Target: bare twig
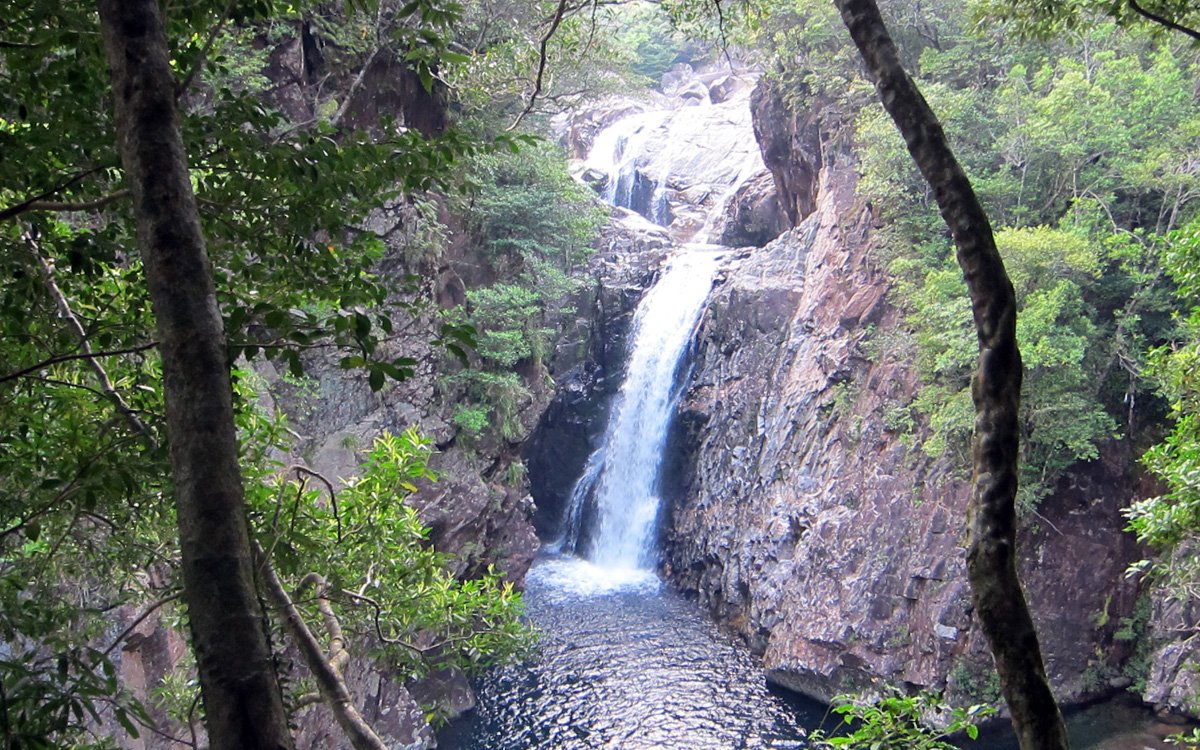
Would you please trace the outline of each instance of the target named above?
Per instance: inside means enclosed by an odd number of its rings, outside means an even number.
[[[336,126],[349,109],[353,97],[362,85],[366,75],[376,58],[386,47],[386,44],[375,48],[369,56],[356,77],[347,90],[342,104],[330,120],[329,125]]]
[[[1140,15],[1149,20],[1165,27],[1182,33],[1196,40],[1200,41],[1200,31],[1181,25],[1164,17],[1154,13],[1144,8],[1135,0],[1128,0],[1129,7]]]
[[[56,304],[60,316],[66,323],[78,340],[83,354],[94,355],[87,333],[78,318],[72,310],[68,300],[54,279],[54,269],[41,253],[32,235],[25,233],[24,238],[30,252],[38,266],[46,286]],[[135,431],[148,439],[153,447],[154,441],[151,433],[125,399],[116,389],[103,366],[94,356],[90,356],[85,360],[95,375],[101,389],[124,417]]]
[[[87,177],[109,168],[109,164],[83,170],[65,179],[57,185],[41,193],[30,197],[19,203],[0,210],[0,222],[8,220],[33,209],[37,203],[45,201],[52,196],[76,184]]]
[[[130,190],[123,188],[91,200],[78,202],[40,200],[29,203],[26,209],[32,211],[67,212],[79,212],[97,210],[130,195]]]
[[[149,616],[167,603],[177,600],[182,596],[182,591],[178,591],[168,596],[160,599],[151,604],[126,628],[115,638],[111,644],[102,654],[105,658],[124,641],[126,637],[130,634]]]
[[[306,467],[299,465],[294,465],[290,468],[297,473],[298,479],[301,474],[317,479],[324,484],[329,494],[331,505],[335,519],[337,532],[337,542],[342,544],[343,538],[341,521],[337,501],[337,495],[333,484],[325,477],[321,474]]]
[[[229,0],[216,23],[210,31],[203,46],[183,79],[176,85],[175,96],[177,100],[187,92],[209,54],[225,24],[233,7],[233,0]]]

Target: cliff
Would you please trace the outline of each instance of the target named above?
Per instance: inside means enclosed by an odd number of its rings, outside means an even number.
[[[693,377],[673,435],[678,459],[663,495],[671,499],[665,544],[666,573],[760,651],[772,681],[819,698],[883,683],[948,688],[952,699],[995,699],[997,691],[983,638],[972,619],[963,548],[968,467],[929,459],[889,428],[886,413],[911,401],[918,383],[914,365],[889,344],[901,323],[887,278],[872,262],[873,213],[855,194],[856,172],[852,154],[820,141],[816,115],[792,116],[766,86],[755,95],[756,132],[788,212],[800,221],[797,227],[732,265],[711,299],[697,350]],[[1101,693],[1123,682],[1118,674],[1129,649],[1112,638],[1118,622],[1132,612],[1137,590],[1122,574],[1137,554],[1119,511],[1132,494],[1127,446],[1110,445],[1103,459],[1077,469],[1022,527],[1021,568],[1055,689],[1068,703]]]

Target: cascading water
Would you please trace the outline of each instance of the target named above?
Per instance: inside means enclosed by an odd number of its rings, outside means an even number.
[[[681,363],[709,293],[719,261],[718,253],[694,249],[675,259],[640,304],[634,321],[627,370],[602,445],[592,457],[572,496],[573,505],[595,502],[595,518],[589,539],[580,539],[578,525],[583,514],[581,506],[569,508],[567,519],[577,527],[566,531],[574,543],[574,550],[604,569],[645,569],[654,563],[654,529],[659,510],[658,483],[667,432],[680,388]]]
[[[766,171],[754,136],[747,96],[743,94],[717,104],[702,104],[671,109],[639,111],[616,120],[596,134],[589,155],[580,168],[604,176],[602,196],[609,203],[638,212],[651,221],[670,228],[680,241],[719,242],[720,225],[730,201],[749,178]]]
[[[440,736],[440,746],[468,750],[562,750],[605,747],[619,750],[649,748],[803,748],[804,727],[818,721],[823,709],[768,690],[755,657],[723,635],[693,604],[660,584],[655,569],[661,471],[671,418],[687,379],[686,356],[726,249],[708,245],[681,246],[640,302],[631,325],[624,380],[613,404],[603,440],[585,465],[566,510],[562,536],[533,567],[526,580],[526,605],[532,621],[542,630],[541,647],[532,662],[493,672],[481,686],[477,711]],[[700,200],[692,207],[675,203],[687,226],[673,235],[686,238],[714,226],[707,213],[721,210],[751,169],[760,168],[744,96],[740,101],[628,115],[597,134],[585,168],[606,175],[604,196],[615,205],[634,206],[663,225],[670,219],[667,193],[685,184]]]

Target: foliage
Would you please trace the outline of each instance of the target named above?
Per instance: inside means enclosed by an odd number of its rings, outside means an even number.
[[[462,65],[456,66],[445,75],[466,118],[481,120],[488,132],[513,126],[527,109],[537,123],[544,124],[547,115],[558,113],[591,98],[629,90],[629,82],[639,77],[630,69],[638,60],[638,36],[623,36],[625,4],[571,3],[561,5],[555,0],[473,0],[464,3],[463,12],[456,26],[456,46],[465,51]],[[637,17],[647,17],[647,25],[654,29],[653,11],[633,11]],[[562,16],[552,35],[547,33],[561,6]]]
[[[456,578],[447,565],[447,556],[433,549],[415,510],[402,501],[423,481],[435,479],[426,463],[432,451],[429,442],[411,429],[397,435],[385,433],[376,439],[361,468],[361,473],[332,497],[277,474],[271,483],[259,483],[251,504],[251,514],[280,573],[299,594],[312,584],[318,597],[328,597],[351,644],[369,645],[405,680],[437,669],[455,667],[471,673],[521,652],[529,642],[530,632],[521,622],[522,600],[511,584],[490,568],[484,577],[463,581]],[[307,597],[310,627],[316,631],[323,618],[313,597]]]
[[[636,3],[617,7],[613,10],[611,23],[618,48],[629,50],[632,61],[630,67],[632,72],[649,80],[653,85],[657,85],[663,74],[675,64],[681,62],[690,62],[693,57],[702,54],[700,49],[672,27],[669,17],[663,13],[659,5],[647,3]]]
[[[1156,414],[1155,400],[1141,374],[1147,346],[1172,336],[1170,291],[1157,264],[1169,232],[1194,214],[1199,174],[1192,154],[1198,142],[1200,107],[1187,82],[1195,79],[1195,64],[1168,49],[1102,24],[1088,31],[1084,57],[1028,45],[989,50],[987,36],[969,36],[950,21],[935,21],[919,59],[918,68],[932,79],[921,82],[999,230],[995,235],[1017,293],[1019,339],[1026,370],[1022,393],[1022,464],[1020,502],[1027,509],[1052,490],[1059,476],[1075,462],[1097,458],[1100,445],[1123,428],[1132,431]],[[906,417],[897,414],[893,422],[925,429],[922,448],[932,457],[951,451],[964,460],[973,424],[968,385],[976,354],[964,290],[925,185],[883,116],[869,107],[856,117],[863,175],[859,189],[888,221],[878,257],[897,280],[895,299],[907,312],[923,383]]]
[[[511,442],[517,442],[525,437],[519,417],[522,410],[528,405],[531,395],[529,390],[516,373],[483,370],[467,367],[446,378],[449,385],[462,387],[465,391],[469,405],[456,407],[454,422],[469,432],[478,434],[489,433]]]
[[[995,713],[995,709],[984,705],[950,708],[936,694],[925,692],[910,696],[891,691],[874,700],[845,695],[835,696],[832,711],[840,716],[847,734],[831,736],[821,730],[810,734],[810,745],[819,748],[841,748],[869,750],[957,750],[958,746],[948,741],[951,736],[962,734],[973,740],[979,736],[978,723]],[[944,728],[931,728],[933,721]]]
[[[539,378],[544,369],[544,359],[550,354],[555,331],[547,319],[580,284],[570,274],[591,254],[591,244],[605,216],[591,192],[571,179],[565,169],[561,150],[543,143],[509,154],[484,154],[470,161],[467,175],[473,187],[460,209],[471,218],[469,234],[489,266],[481,277],[495,281],[467,292],[467,323],[479,333],[475,349],[479,361],[446,381],[464,389],[470,404],[455,411],[454,422],[476,436],[483,432],[478,409],[488,415],[488,423],[503,440],[515,441],[524,438],[517,413],[530,398],[529,389],[512,370],[524,364]]]
[[[1134,3],[1099,0],[1068,0],[1064,2],[1045,3],[1034,0],[988,0],[978,5],[975,14],[979,19],[1001,20],[1010,28],[1025,36],[1045,38],[1083,30],[1105,15],[1110,16],[1123,26],[1146,26],[1166,35],[1172,24],[1183,26],[1194,32],[1200,30],[1200,14],[1193,3],[1183,0],[1143,0],[1135,5],[1146,12],[1138,13]]]
[[[1130,569],[1136,571],[1151,570],[1163,575],[1168,592],[1182,600],[1195,597],[1200,574],[1193,547],[1200,533],[1200,383],[1196,381],[1200,356],[1200,222],[1195,221],[1171,235],[1161,261],[1177,286],[1178,294],[1188,307],[1180,317],[1181,335],[1177,340],[1153,350],[1149,362],[1148,373],[1169,403],[1175,426],[1165,439],[1145,453],[1142,460],[1146,467],[1166,484],[1167,490],[1163,495],[1136,501],[1125,511],[1131,529],[1141,541],[1164,551],[1164,562],[1153,564],[1145,560]]]
[[[1093,283],[1101,262],[1095,247],[1074,234],[1042,227],[1002,231],[995,235],[1018,295],[1018,337],[1026,369],[1022,395],[1022,480],[1019,498],[1029,508],[1053,488],[1054,481],[1074,462],[1098,457],[1097,444],[1115,433],[1116,423],[1099,400],[1095,379],[1095,358],[1106,342],[1084,298],[1083,286]],[[898,279],[897,296],[909,310],[907,320],[917,345],[917,364],[924,383],[910,407],[924,417],[930,431],[921,448],[934,458],[954,449],[964,464],[975,417],[968,384],[977,356],[970,311],[959,272],[943,260],[937,270],[923,271],[927,263],[901,257],[891,267]]]
[[[27,746],[85,746],[106,742],[91,734],[145,721],[145,714],[111,680],[111,613],[133,618],[178,595],[176,538],[163,426],[161,377],[142,269],[136,256],[131,206],[117,158],[107,73],[93,4],[39,1],[6,6],[0,67],[0,271],[7,280],[0,293],[0,637],[9,649],[0,663],[7,732]],[[344,367],[365,367],[372,388],[411,374],[414,361],[383,356],[381,344],[414,309],[394,300],[383,310],[395,283],[375,273],[384,246],[359,223],[384,201],[451,185],[463,159],[524,142],[506,134],[486,143],[457,129],[431,139],[387,121],[367,133],[351,131],[336,119],[362,66],[376,58],[398,61],[428,85],[458,62],[448,52],[459,5],[441,0],[372,4],[372,13],[348,17],[330,6],[220,1],[172,5],[167,20],[186,148],[233,361],[273,358],[299,378],[304,349],[341,347]],[[358,536],[371,539],[379,519],[399,524],[394,537],[373,537],[379,545],[396,545],[395,567],[372,574],[371,587],[418,574],[435,606],[459,619],[440,632],[469,649],[432,656],[419,641],[420,662],[439,659],[482,665],[504,638],[498,617],[516,613],[516,598],[493,577],[458,587],[441,572],[405,571],[401,563],[436,564],[393,487],[386,509],[368,506],[386,493],[380,484],[355,496],[343,521],[359,523]],[[268,49],[298,37],[306,20],[344,44],[326,46],[330,77],[345,86],[296,83],[295,100],[314,117],[291,123],[271,104],[290,101],[264,89]],[[313,510],[305,541],[279,534],[260,504],[258,511],[283,557],[300,566],[305,554],[340,564],[344,583],[367,552],[339,544]],[[243,445],[246,468],[267,466],[267,454],[283,440],[280,426]],[[413,614],[388,626],[403,638],[431,623],[432,613],[410,606]],[[474,340],[468,327],[448,322],[439,337],[452,353]],[[271,485],[268,493],[250,481],[251,497],[292,498],[265,473],[250,478]],[[255,394],[244,390],[236,405],[246,428]],[[395,480],[382,458],[375,472]],[[465,629],[484,624],[478,639]],[[302,529],[298,510],[287,517]],[[417,663],[411,650],[399,662]]]

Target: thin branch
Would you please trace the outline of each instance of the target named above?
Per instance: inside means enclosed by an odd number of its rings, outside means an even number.
[[[423,655],[426,651],[405,640],[384,635],[381,622],[382,614],[382,607],[377,600],[363,594],[344,590],[340,593],[352,599],[362,602],[371,606],[374,612],[373,617],[373,622],[376,632],[376,636],[382,643],[390,645],[400,645],[419,655]]]
[[[233,8],[233,0],[229,0],[216,24],[212,27],[204,44],[186,75],[177,85],[175,89],[175,98],[179,99],[187,92],[211,51]]]
[[[112,643],[101,655],[107,657],[118,646],[149,616],[167,603],[177,600],[182,596],[183,591],[178,591],[173,594],[158,600],[149,605],[137,618],[114,639]]]
[[[727,35],[726,21],[724,16],[724,12],[721,6],[721,0],[713,0],[714,6],[716,10],[718,18],[718,28],[720,36],[722,52],[731,69],[734,67],[732,59],[729,52],[729,45]]]
[[[355,79],[347,90],[342,104],[330,120],[329,125],[336,126],[349,109],[353,97],[361,86],[369,69],[374,62],[376,57],[386,48],[386,44],[375,48],[364,63]]]
[[[526,116],[532,112],[541,93],[543,85],[545,69],[548,61],[548,44],[560,25],[568,6],[568,0],[559,0],[558,6],[547,33],[542,37],[539,47],[539,61],[534,88],[526,107],[506,129],[506,131],[513,131]]]
[[[99,209],[130,195],[130,189],[122,188],[92,200],[77,202],[39,200],[29,203],[26,210],[33,211],[68,212],[81,212]]]
[[[68,300],[54,279],[54,269],[40,252],[36,242],[31,234],[25,233],[24,238],[28,248],[39,268],[45,284],[55,302],[61,317],[77,338],[84,354],[94,355],[87,333],[71,308]],[[155,448],[155,442],[150,432],[125,399],[116,389],[103,366],[94,356],[89,356],[86,361],[95,374],[101,389],[129,423],[134,431],[144,436]]]
[[[315,572],[310,572],[301,581],[298,587],[298,591],[302,591],[308,584],[316,587],[316,601],[329,637],[328,655],[327,659],[330,665],[340,673],[345,667],[349,660],[349,656],[343,631],[339,620],[333,610],[328,596],[329,588],[328,584],[322,576]]]
[[[39,381],[46,384],[85,390],[101,398],[107,398],[107,395],[98,389],[79,383],[74,383],[69,381],[33,375],[27,375],[26,379]]]
[[[18,371],[0,377],[0,384],[21,378],[53,365],[69,361],[123,355],[141,352],[154,348],[159,344],[156,340],[128,348],[87,352],[54,356]]]
[[[1149,20],[1165,27],[1182,33],[1200,42],[1200,31],[1181,25],[1164,17],[1154,13],[1144,8],[1135,0],[1128,0],[1129,7],[1140,15]]]
[[[264,584],[267,596],[282,615],[284,623],[294,640],[307,666],[316,680],[321,696],[329,707],[355,750],[387,750],[387,746],[361,715],[352,700],[339,667],[327,660],[323,650],[283,585],[260,544],[254,540],[253,549]]]
[[[85,178],[110,167],[107,165],[90,168],[77,173],[67,178],[55,186],[39,194],[32,196],[17,204],[0,210],[0,222],[5,221],[31,210],[34,205],[45,200],[58,193],[76,184]]]
[[[332,508],[335,519],[337,532],[337,541],[340,545],[343,540],[342,526],[337,501],[337,495],[333,484],[325,477],[321,474],[306,467],[299,465],[294,465],[290,468],[296,472],[298,478],[302,474],[315,478],[324,484],[329,493]]]

